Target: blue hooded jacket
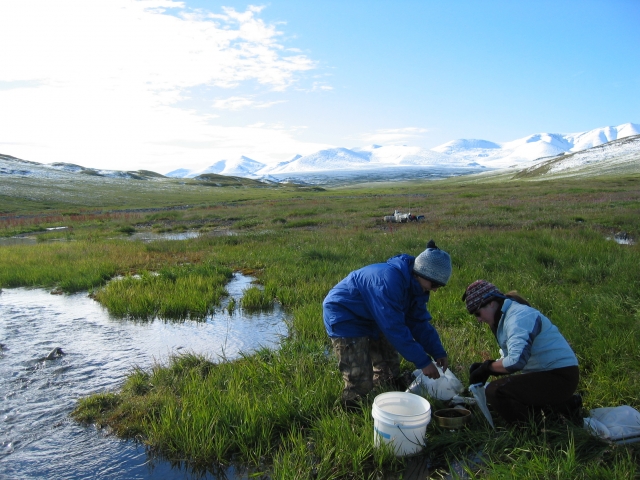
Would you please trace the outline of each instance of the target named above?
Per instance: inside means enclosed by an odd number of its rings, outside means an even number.
[[[379,338],[381,332],[404,358],[412,362],[421,370],[432,362],[431,357],[437,359],[447,356],[436,330],[430,323],[431,316],[426,307],[430,295],[424,293],[419,283],[412,275],[415,258],[404,253],[391,258],[385,263],[372,264],[352,272],[329,292],[323,303],[323,314],[326,331],[330,337],[367,337]]]
[[[534,308],[506,299],[502,307],[502,315],[497,328],[496,337],[503,353],[503,365],[510,374],[521,370],[525,373],[551,370],[565,367],[578,365],[578,360],[570,346],[558,329],[549,319]]]

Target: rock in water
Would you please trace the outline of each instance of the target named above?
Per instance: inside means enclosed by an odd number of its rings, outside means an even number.
[[[52,360],[64,355],[66,354],[63,351],[60,347],[56,347],[51,350],[51,352],[44,358],[47,360]]]

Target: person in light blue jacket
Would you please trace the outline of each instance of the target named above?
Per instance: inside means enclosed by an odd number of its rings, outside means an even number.
[[[463,297],[468,311],[480,322],[488,325],[494,334],[501,349],[502,359],[474,363],[470,368],[470,384],[484,384],[491,375],[505,377],[491,382],[486,388],[487,402],[509,423],[527,421],[531,414],[544,409],[571,414],[581,406],[581,400],[575,393],[579,380],[578,360],[570,346],[554,324],[515,292],[504,294],[494,285],[484,280],[478,280],[468,286]],[[520,371],[523,375],[511,375]]]
[[[428,377],[437,379],[440,375],[433,360],[445,371],[448,366],[447,354],[436,330],[430,322],[431,316],[427,309],[430,293],[445,285],[451,276],[452,266],[449,254],[439,249],[431,239],[426,250],[416,257],[406,254],[401,254],[388,259],[386,263],[372,264],[352,272],[329,291],[323,303],[323,316],[325,327],[337,356],[344,383],[342,402],[346,407],[355,406],[377,385],[386,384],[405,390],[408,385],[401,385],[399,354],[416,365]]]

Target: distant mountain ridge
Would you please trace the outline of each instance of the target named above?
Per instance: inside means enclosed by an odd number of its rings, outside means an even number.
[[[165,178],[164,176],[158,173],[146,170],[130,171],[109,170],[88,168],[73,164],[61,162],[56,162],[49,164],[40,164],[40,163],[21,159],[8,155],[0,154],[0,179],[1,175],[45,178],[55,179],[65,175],[79,175],[120,179],[153,180]]]
[[[558,176],[640,173],[640,124],[627,123],[616,127],[604,127],[586,132],[563,135],[559,134],[539,133],[509,142],[499,143],[476,139],[463,139],[452,141],[431,149],[402,145],[379,146],[375,145],[359,148],[335,148],[322,150],[306,156],[297,155],[289,160],[270,166],[245,156],[230,161],[221,160],[201,170],[195,171],[183,168],[170,172],[166,177],[185,178],[212,183],[215,176],[242,178],[267,184],[285,183],[331,185],[425,178],[431,179],[493,171],[513,170],[515,178],[526,178]],[[89,168],[62,162],[43,164],[0,154],[0,178],[27,177],[57,180],[110,178],[116,180],[162,180],[167,178],[159,173],[145,170],[123,171]]]
[[[458,139],[430,149],[403,145],[380,146],[376,145],[360,148],[349,148],[340,147],[322,150],[305,156],[297,155],[291,159],[271,166],[245,156],[232,160],[221,160],[206,168],[199,170],[176,169],[165,175],[170,177],[193,178],[206,173],[216,173],[226,175],[245,176],[251,178],[265,178],[275,175],[317,172],[373,170],[395,167],[440,167],[452,169],[485,168],[497,169],[502,168],[528,168],[541,159],[578,152],[616,140],[640,134],[640,124],[627,123],[614,127],[603,127],[584,132],[567,134],[547,133],[539,133],[508,142],[500,143],[479,139]]]

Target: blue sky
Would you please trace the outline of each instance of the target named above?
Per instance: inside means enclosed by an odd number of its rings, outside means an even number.
[[[243,155],[268,164],[333,146],[355,147],[373,144],[405,144],[430,148],[461,137],[504,142],[541,132],[570,133],[640,121],[640,2],[636,0],[564,1],[355,1],[273,1],[265,3],[153,0],[3,0],[0,10],[0,153],[44,163],[64,161],[92,167],[122,169],[148,169],[164,173],[177,167],[198,168]]]

